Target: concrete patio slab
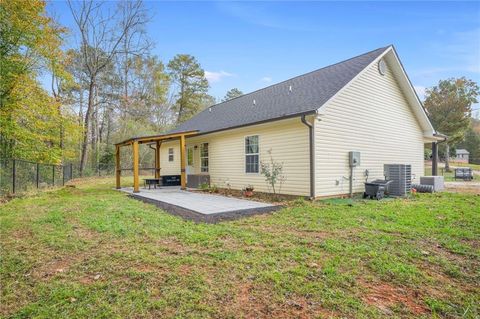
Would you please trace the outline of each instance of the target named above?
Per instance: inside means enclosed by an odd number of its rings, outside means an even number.
[[[282,206],[276,206],[271,204],[235,198],[218,195],[181,190],[180,187],[162,187],[155,189],[141,189],[139,193],[133,193],[133,188],[123,188],[119,190],[127,193],[133,198],[154,204],[164,210],[172,214],[177,215],[190,220],[206,222],[216,222],[224,220],[230,220],[261,213],[271,212],[280,209]]]

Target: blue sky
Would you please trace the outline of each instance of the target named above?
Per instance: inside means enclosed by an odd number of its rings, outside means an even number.
[[[394,44],[407,71],[420,96],[425,88],[436,84],[438,80],[453,77],[465,76],[480,83],[480,2],[286,2],[172,2],[146,1],[146,5],[153,16],[147,30],[150,37],[155,44],[154,53],[166,62],[177,53],[186,53],[194,55],[206,71],[211,85],[210,94],[218,98],[222,97],[228,89],[236,87],[246,93],[389,44]],[[67,27],[73,27],[71,15],[65,2],[56,1],[49,3],[48,11],[60,18],[60,22]]]

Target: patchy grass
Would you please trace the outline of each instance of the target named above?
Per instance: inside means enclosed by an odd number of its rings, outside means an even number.
[[[413,317],[478,318],[480,293],[480,196],[464,194],[422,194],[414,198],[383,201],[322,201],[314,203],[297,200],[279,212],[218,224],[195,224],[167,214],[150,205],[128,198],[125,194],[112,190],[113,179],[92,179],[77,182],[77,188],[67,188],[13,200],[0,206],[1,256],[1,293],[0,316],[18,318],[30,317],[57,318],[103,317],[198,318],[216,317],[229,318],[346,317],[350,318]]]

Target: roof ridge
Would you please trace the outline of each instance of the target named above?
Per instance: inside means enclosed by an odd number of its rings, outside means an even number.
[[[253,94],[258,92],[281,84],[294,79],[308,75],[333,66],[358,58],[362,56],[370,54],[376,51],[382,50],[386,50],[388,48],[393,46],[394,45],[389,45],[384,47],[383,47],[372,50],[344,60],[331,64],[303,74],[298,75],[293,77],[279,82],[259,89],[246,93],[223,102],[217,103],[207,107],[206,109],[202,111],[202,112],[208,109],[216,106],[220,106],[220,105],[245,96]]]

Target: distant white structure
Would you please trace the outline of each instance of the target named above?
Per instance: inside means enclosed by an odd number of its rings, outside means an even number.
[[[456,153],[454,160],[457,162],[469,163],[469,155],[470,153],[465,149],[458,149],[457,148]]]

